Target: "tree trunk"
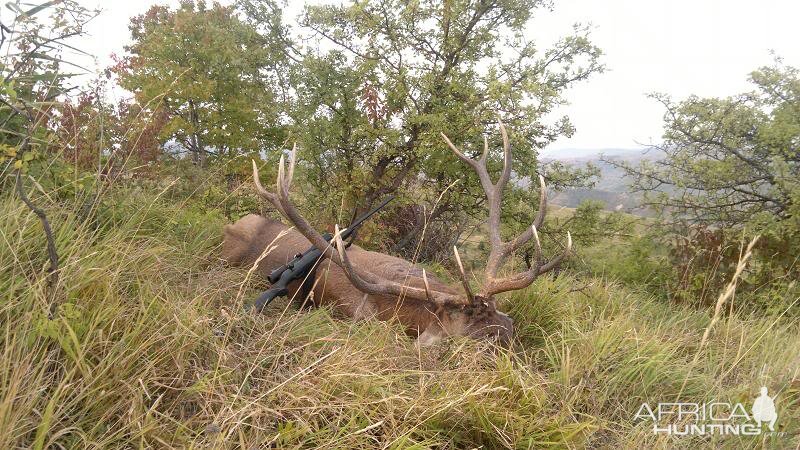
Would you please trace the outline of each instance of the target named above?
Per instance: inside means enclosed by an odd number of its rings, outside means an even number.
[[[56,297],[56,293],[59,277],[59,258],[52,230],[49,221],[45,212],[30,200],[25,192],[22,180],[21,170],[17,170],[16,179],[16,189],[18,194],[21,199],[30,210],[36,214],[42,224],[45,234],[47,245],[47,249],[50,265],[48,269],[48,294],[50,302],[50,306],[49,317],[53,318],[57,306]]]
[[[190,120],[195,131],[191,134],[190,141],[193,148],[189,150],[193,151],[193,162],[202,168],[206,167],[206,154],[199,130],[200,124],[194,101],[190,99],[189,101],[190,113]]]

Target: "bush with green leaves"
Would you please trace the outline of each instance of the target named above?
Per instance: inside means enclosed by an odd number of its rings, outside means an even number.
[[[753,292],[752,301],[762,308],[783,310],[793,302],[796,289],[788,284],[800,277],[800,223],[798,219],[800,211],[800,70],[777,61],[775,65],[758,69],[749,76],[755,90],[726,98],[702,98],[694,96],[676,103],[664,96],[655,96],[665,107],[665,142],[660,148],[665,157],[655,162],[643,161],[638,167],[612,160],[607,162],[623,168],[631,178],[633,190],[644,192],[645,205],[657,212],[662,220],[662,242],[671,247],[678,279],[685,273],[692,275],[683,286],[688,297],[694,298],[709,286],[709,280],[697,278],[680,260],[692,261],[695,254],[718,255],[718,261],[710,260],[701,271],[716,265],[711,291],[729,279],[738,259],[740,244],[755,235],[761,235],[751,268],[744,274],[739,290]],[[706,239],[712,233],[715,239]]]

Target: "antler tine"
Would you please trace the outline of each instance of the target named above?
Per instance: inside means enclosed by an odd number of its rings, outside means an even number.
[[[485,161],[483,157],[480,162],[472,159],[463,154],[450,140],[444,132],[440,132],[440,134],[450,149],[463,161],[470,165],[478,174],[483,184],[485,177],[488,181],[488,173],[486,169]]]
[[[425,291],[429,301],[433,302],[434,301],[432,295],[431,297],[431,292],[427,276],[425,269],[422,269],[422,276],[425,288]]]
[[[339,230],[339,225],[335,223],[334,232],[334,242],[339,255],[343,262],[348,262],[348,259],[346,255],[345,249],[345,245],[341,238],[341,232],[345,230]]]
[[[538,265],[541,265],[542,257],[542,249],[540,240],[538,232],[535,223],[530,228],[533,236],[534,242],[535,257]]]
[[[495,190],[501,193],[510,178],[512,165],[512,155],[510,143],[507,131],[500,117],[498,115],[498,124],[502,138],[503,144],[504,156],[503,169],[500,178],[495,186]]]
[[[254,183],[256,190],[257,194],[269,200],[269,199],[273,198],[273,194],[266,190],[263,186],[260,181],[260,177],[258,168],[256,163],[254,159],[251,159],[253,174]]]
[[[474,302],[475,297],[469,285],[468,279],[465,272],[458,250],[456,246],[454,246],[453,249],[456,261],[459,269],[460,275],[464,289],[470,302]]]
[[[277,177],[276,180],[276,189],[279,195],[283,196],[284,195],[288,195],[288,186],[285,185],[284,174],[285,162],[285,158],[282,154],[279,161]],[[283,193],[286,191],[286,194]]]
[[[263,198],[269,202],[283,215],[285,215],[278,199],[276,195],[266,190],[263,186],[260,181],[260,176],[259,171],[257,166],[256,161],[251,159],[253,171],[253,175],[254,183],[256,189],[256,193]]]
[[[540,238],[535,224],[532,224],[530,228],[531,233],[533,237],[534,243],[534,265],[528,270],[532,273],[528,276],[530,277],[530,285],[538,276],[543,263],[543,253]]]
[[[570,232],[568,230],[567,235],[567,242],[564,251],[544,265],[539,269],[539,274],[545,273],[551,270],[560,264],[571,252],[572,247],[573,243]]]
[[[278,194],[284,197],[288,198],[288,192],[292,182],[295,168],[296,158],[296,144],[294,144],[292,150],[289,155],[289,163],[288,170],[285,170],[285,156],[282,154],[279,162],[278,174],[276,182]]]
[[[485,293],[481,294],[488,296],[503,292],[522,289],[530,285],[540,275],[552,270],[560,264],[571,253],[572,243],[571,233],[567,232],[567,243],[564,251],[554,258],[542,265],[540,244],[536,247],[537,257],[536,264],[528,270],[510,277],[499,280],[493,280],[484,287]],[[537,238],[534,243],[539,243]]]
[[[287,181],[287,188],[290,186],[293,180],[296,158],[296,143],[294,143],[290,154],[288,174]]]
[[[540,192],[539,205],[537,215],[532,225],[537,229],[542,226],[546,214],[547,204],[547,194],[545,181],[543,176],[539,174]],[[528,228],[521,234],[518,237],[506,244],[505,249],[504,257],[506,257],[526,243],[532,238],[534,234],[532,228]]]
[[[537,227],[541,227],[543,223],[546,214],[547,206],[547,189],[544,177],[539,173],[540,193],[540,198],[537,216],[534,223]]]

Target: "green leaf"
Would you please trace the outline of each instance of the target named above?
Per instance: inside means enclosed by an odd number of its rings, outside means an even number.
[[[46,438],[50,431],[55,409],[60,399],[61,393],[62,392],[61,385],[55,390],[55,392],[51,397],[46,406],[44,413],[38,423],[32,449],[40,450],[44,448]]]

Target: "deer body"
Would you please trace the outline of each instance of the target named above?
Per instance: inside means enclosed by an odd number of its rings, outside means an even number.
[[[447,335],[461,335],[497,332],[491,325],[492,320],[484,320],[481,326],[471,326],[467,319],[469,312],[466,307],[446,305],[442,307],[416,299],[364,293],[353,286],[342,269],[328,258],[322,258],[313,276],[310,299],[315,306],[331,305],[340,314],[357,319],[374,318],[385,321],[396,319],[403,325],[410,336],[422,336],[421,343],[429,344]],[[266,278],[272,270],[284,264],[297,254],[308,249],[312,244],[303,235],[280,222],[251,214],[230,225],[225,226],[222,256],[229,264],[251,267],[269,245],[275,247],[257,264],[256,273]],[[347,251],[351,262],[378,277],[393,279],[404,279],[408,286],[421,289],[425,288],[422,270],[403,259],[382,253],[365,250],[353,244]],[[459,291],[431,275],[428,279],[428,288],[457,295]],[[289,285],[289,297],[299,300],[300,280]],[[510,319],[502,313],[498,313],[497,321],[510,323]]]
[[[312,301],[317,305],[328,304],[348,316],[359,319],[373,317],[383,320],[397,319],[412,334],[419,335],[419,344],[426,345],[450,335],[462,335],[477,338],[492,338],[508,344],[513,335],[513,322],[509,317],[496,309],[495,294],[528,287],[539,275],[555,269],[571,250],[571,238],[567,232],[567,245],[562,253],[546,261],[543,256],[537,228],[542,226],[546,212],[546,193],[544,178],[540,176],[540,198],[537,216],[529,228],[511,240],[504,241],[499,233],[503,191],[511,176],[512,155],[508,135],[502,122],[498,121],[503,143],[503,168],[498,180],[493,182],[487,169],[488,141],[484,135],[483,155],[477,160],[468,157],[442,133],[443,140],[455,155],[474,170],[486,195],[488,210],[487,231],[490,248],[482,288],[474,294],[455,246],[454,255],[461,277],[463,293],[438,279],[431,277],[408,261],[389,255],[365,250],[356,246],[346,247],[337,226],[331,243],[322,237],[295,206],[289,196],[296,160],[296,148],[291,151],[288,170],[282,155],[279,165],[275,192],[268,191],[261,184],[255,160],[252,167],[257,194],[272,204],[294,228],[252,214],[225,228],[223,258],[233,264],[252,266],[269,246],[274,246],[260,262],[256,270],[264,276],[313,244],[324,255],[314,276]],[[533,243],[535,262],[528,270],[507,276],[499,276],[499,269],[513,253],[528,243]],[[298,281],[288,287],[290,295],[296,296],[302,283]]]

